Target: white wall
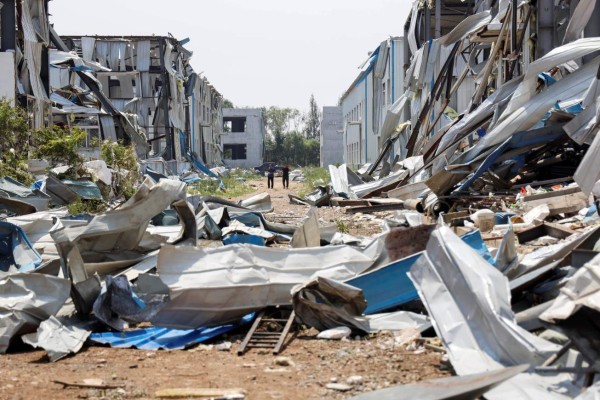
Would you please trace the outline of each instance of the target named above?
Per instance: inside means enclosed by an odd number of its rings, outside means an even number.
[[[321,124],[320,153],[320,163],[321,167],[326,167],[331,164],[340,164],[344,162],[344,121],[341,107],[327,107],[323,107]]]
[[[254,167],[263,163],[263,151],[265,132],[264,121],[261,109],[239,109],[223,108],[223,118],[232,117],[246,117],[246,128],[245,132],[223,132],[221,135],[221,142],[224,148],[226,144],[246,144],[246,160],[233,160],[225,158],[225,150],[223,159],[226,164],[231,167],[248,168]]]

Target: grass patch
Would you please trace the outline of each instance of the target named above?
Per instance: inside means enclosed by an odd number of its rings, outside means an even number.
[[[207,179],[201,182],[190,184],[188,186],[188,193],[208,196],[208,195],[234,198],[253,193],[257,189],[247,182],[254,180],[254,174],[248,174],[244,175],[240,173],[230,173],[229,176],[222,178],[222,180],[225,190],[220,190],[218,181],[209,180]]]
[[[302,169],[304,176],[307,180],[299,187],[298,194],[301,198],[313,191],[316,186],[323,186],[327,185],[330,181],[330,177],[328,169],[319,167],[304,167]]]

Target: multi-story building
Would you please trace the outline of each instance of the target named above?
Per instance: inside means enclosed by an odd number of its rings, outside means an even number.
[[[380,131],[388,109],[399,97],[403,93],[404,69],[404,42],[402,37],[392,37],[382,42],[378,48],[370,54],[366,62],[362,65],[360,73],[341,98],[341,104],[344,122],[343,133],[343,139],[344,161],[349,164],[355,166],[375,161],[381,149],[380,136]]]
[[[336,106],[332,107],[324,106],[322,113],[320,137],[320,163],[321,167],[326,167],[331,164],[332,165],[340,164],[344,162],[344,121],[342,108]]]
[[[223,118],[223,131],[221,135],[221,141],[223,153],[223,160],[226,165],[232,167],[250,168],[262,164],[264,151],[265,127],[265,123],[263,113],[261,109],[231,108],[222,108]]]

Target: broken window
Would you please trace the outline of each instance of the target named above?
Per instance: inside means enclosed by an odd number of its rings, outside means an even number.
[[[230,160],[244,160],[247,158],[246,153],[246,144],[224,144],[223,148],[224,158]]]
[[[224,128],[224,132],[242,133],[246,131],[246,117],[223,117]]]

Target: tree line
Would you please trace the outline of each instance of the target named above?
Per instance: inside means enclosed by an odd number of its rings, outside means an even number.
[[[263,114],[267,133],[264,144],[264,161],[274,161],[280,164],[289,164],[295,166],[319,165],[320,159],[320,127],[321,113],[313,95],[311,94],[308,113],[303,113],[293,108],[263,107]]]

